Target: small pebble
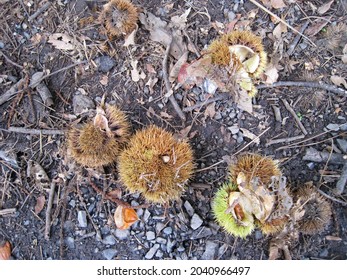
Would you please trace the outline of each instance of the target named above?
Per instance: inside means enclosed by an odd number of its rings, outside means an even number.
[[[103,244],[108,245],[112,245],[116,244],[116,240],[114,236],[113,235],[109,235],[105,237],[102,241]]]
[[[166,227],[165,229],[164,227],[163,233],[167,235],[170,235],[172,232],[172,228],[170,227]]]
[[[78,218],[79,226],[85,228],[83,227],[87,227],[87,218],[86,211],[78,211]]]
[[[151,240],[155,239],[155,233],[152,231],[148,231],[146,234],[146,238],[147,240]]]
[[[213,260],[215,257],[217,247],[218,249],[218,244],[212,241],[209,241],[209,239],[206,243],[206,247],[204,252],[201,258],[203,260]]]
[[[228,127],[228,129],[233,135],[238,133],[240,130],[238,126],[239,125],[234,125],[230,127]]]
[[[105,73],[109,72],[114,66],[115,64],[115,60],[112,58],[106,55],[105,56],[101,56],[97,58],[94,60],[96,64],[98,67],[98,71]]]
[[[194,212],[195,212],[191,204],[187,201],[184,202],[184,207],[189,215],[189,216],[193,216]]]
[[[128,239],[129,235],[130,237],[130,232],[131,231],[127,230],[116,229],[115,231],[115,235],[117,239],[123,240]]]
[[[67,237],[65,241],[65,243],[69,249],[75,249],[75,245],[74,241],[75,241],[73,237]]]
[[[152,259],[159,248],[161,246],[158,244],[156,244],[152,246],[150,250],[146,253],[145,258],[146,259]]]
[[[156,240],[157,243],[162,244],[166,244],[167,242],[167,240],[166,239],[161,237],[157,237]]]
[[[203,221],[199,216],[195,213],[192,218],[190,224],[191,228],[194,230],[198,228],[202,225]]]
[[[92,99],[88,96],[83,95],[79,94],[77,95],[75,94],[73,98],[73,111],[75,115],[79,115],[84,112],[89,110],[90,109],[94,109],[95,107],[95,105]]]
[[[147,220],[148,220],[151,215],[151,214],[147,208],[144,213],[143,219],[145,223]]]
[[[106,260],[112,260],[115,256],[117,253],[118,252],[114,249],[107,249],[103,251],[102,250],[102,254]]]

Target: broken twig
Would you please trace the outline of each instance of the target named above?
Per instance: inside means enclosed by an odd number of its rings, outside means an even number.
[[[168,63],[168,59],[172,42],[172,36],[167,46],[162,64],[163,70],[163,77],[167,93],[169,99],[175,110],[181,119],[185,122],[186,118],[180,107],[177,102],[172,91],[168,75],[168,69],[167,71]]]
[[[347,206],[347,202],[341,200],[333,197],[327,194],[321,190],[317,188],[316,187],[317,192],[324,196],[325,197],[344,206]]]
[[[36,18],[42,13],[46,11],[51,5],[53,3],[49,2],[47,2],[41,6],[35,13],[28,18],[28,20],[29,22],[34,20]]]
[[[303,25],[300,30],[300,33],[298,33],[291,44],[290,44],[288,48],[287,53],[289,56],[293,54],[296,47],[299,42],[301,37],[302,37],[302,34],[308,26],[309,25],[309,21],[306,21]]]
[[[14,214],[16,212],[16,208],[7,208],[9,209],[4,209],[0,210],[0,216],[5,216]]]
[[[315,82],[295,81],[280,81],[272,84],[265,84],[257,86],[257,89],[261,89],[279,87],[289,87],[291,86],[298,87],[317,88],[329,91],[334,93],[343,95],[347,96],[347,91],[341,88],[335,87],[337,86],[325,84],[321,82]]]
[[[50,129],[29,129],[21,127],[9,127],[8,130],[2,129],[5,131],[11,132],[28,134],[41,135],[41,134],[44,135],[44,134],[49,135],[63,135],[66,133],[62,130]]]
[[[46,218],[45,227],[45,231],[44,235],[46,240],[49,240],[50,238],[51,219],[51,215],[54,198],[56,183],[54,180],[52,180],[50,189],[48,203],[47,202]]]
[[[23,69],[23,66],[20,65],[13,61],[6,55],[0,50],[0,55],[2,55],[6,60],[6,61],[15,66],[21,69]]]
[[[346,161],[342,169],[341,175],[336,185],[334,192],[335,194],[340,195],[343,193],[346,185],[347,179],[347,161]]]
[[[298,140],[305,138],[305,135],[301,135],[297,136],[284,138],[280,138],[271,140],[266,143],[266,147],[270,146],[271,145],[282,143],[286,143]]]
[[[308,133],[307,131],[301,122],[299,118],[293,109],[285,99],[282,99],[282,101],[286,108],[294,118],[297,123],[299,127],[302,131],[304,135],[307,135]]]
[[[210,98],[204,101],[198,102],[192,106],[186,107],[182,110],[185,112],[189,112],[207,105],[216,101],[227,99],[230,95],[226,94],[220,94],[212,98]]]

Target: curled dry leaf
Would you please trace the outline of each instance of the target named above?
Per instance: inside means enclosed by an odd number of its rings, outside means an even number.
[[[75,48],[74,39],[70,36],[66,34],[62,33],[55,33],[50,36],[49,35],[48,43],[50,43],[56,48],[62,50],[74,50]]]
[[[347,83],[345,79],[343,77],[337,76],[333,75],[335,76],[331,76],[331,78],[330,78],[333,83],[337,86],[343,85],[347,90]]]
[[[39,196],[36,201],[36,204],[34,208],[35,214],[39,214],[42,210],[44,208],[45,202],[46,201],[45,196],[41,195],[43,196]]]
[[[323,15],[325,13],[329,10],[331,6],[334,1],[335,0],[331,0],[331,1],[324,4],[318,8],[317,12],[319,15]]]
[[[117,227],[118,228],[123,230],[127,229],[138,220],[138,217],[136,211],[132,208],[124,208],[123,206],[119,205],[119,207],[118,205],[114,214],[114,220]]]
[[[0,242],[0,260],[9,260],[11,255],[11,245],[9,241],[3,241],[5,242]]]
[[[29,172],[28,173],[29,176],[33,176],[35,180],[35,183],[39,190],[43,191],[42,190],[49,187],[50,185],[50,180],[47,174],[40,164],[39,164],[36,162],[30,161],[28,165]]]

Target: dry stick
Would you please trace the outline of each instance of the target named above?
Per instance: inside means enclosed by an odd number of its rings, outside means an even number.
[[[307,135],[308,133],[307,131],[296,114],[295,112],[289,104],[285,99],[281,99],[286,108],[294,118],[298,125],[302,131],[304,135]]]
[[[271,105],[274,112],[276,121],[282,123],[282,119],[281,114],[279,107],[278,107],[275,105]]]
[[[306,149],[306,152],[302,159],[305,161],[318,162],[316,163],[327,162],[329,159],[331,164],[340,165],[341,165],[345,164],[346,160],[342,154],[332,153],[332,154],[328,152],[321,152],[311,147]]]
[[[58,130],[54,129],[50,130],[51,129],[29,129],[21,127],[9,127],[8,130],[2,129],[5,131],[19,133],[30,134],[39,135],[43,134],[50,135],[63,135],[66,133],[62,130]]]
[[[293,41],[289,46],[287,52],[287,53],[289,56],[292,55],[297,45],[300,40],[301,36],[301,33],[303,33],[308,26],[309,25],[309,21],[306,21],[302,27],[301,26],[300,33],[298,34],[297,34]]]
[[[300,87],[317,88],[326,90],[334,93],[343,95],[347,95],[347,91],[341,88],[339,88],[333,85],[330,85],[319,82],[315,82],[293,81],[280,81],[272,84],[266,85],[265,84],[257,86],[257,89],[261,89],[279,87],[287,87],[289,86]]]
[[[338,203],[342,204],[343,206],[347,206],[347,202],[341,200],[333,197],[327,194],[321,190],[316,187],[315,187],[317,191],[318,192],[322,195],[331,200]]]
[[[32,21],[42,13],[48,9],[51,5],[52,3],[50,2],[48,2],[46,3],[39,8],[35,13],[28,18],[29,23],[31,21]]]
[[[180,107],[177,102],[173,94],[168,76],[168,70],[167,72],[168,63],[168,59],[171,47],[172,41],[172,37],[171,37],[166,49],[164,57],[162,64],[163,72],[163,77],[167,93],[168,95],[169,93],[169,99],[175,110],[181,119],[185,122],[186,118]]]
[[[90,176],[89,178],[89,182],[91,186],[96,192],[100,194],[105,198],[115,203],[116,204],[121,206],[125,208],[132,208],[134,209],[147,208],[151,205],[148,204],[143,204],[135,206],[132,206],[128,203],[112,196],[106,193],[103,193],[102,189],[101,191],[92,181]]]
[[[347,160],[342,169],[342,171],[340,177],[338,181],[334,190],[334,193],[338,195],[341,195],[344,191],[346,185],[347,179]]]
[[[55,190],[56,186],[56,182],[52,180],[51,185],[50,191],[49,193],[49,197],[47,205],[46,215],[45,230],[44,236],[46,240],[49,240],[50,236],[51,220],[51,214],[53,203]]]
[[[230,95],[226,94],[221,94],[211,98],[210,98],[207,100],[199,102],[194,105],[187,107],[186,107],[182,110],[185,112],[189,112],[207,105],[216,101],[227,99],[227,97]]]
[[[273,13],[263,6],[256,1],[254,0],[250,0],[250,2],[251,2],[258,7],[270,15],[275,18],[296,33],[301,35],[301,36],[307,40],[315,47],[316,47],[315,43],[313,42],[306,36],[296,29],[290,25],[285,21],[279,17],[275,14]]]
[[[16,208],[7,208],[9,209],[4,209],[0,210],[0,216],[4,216],[14,214],[16,212]]]
[[[294,141],[305,138],[305,135],[300,135],[298,136],[290,137],[286,138],[282,138],[271,140],[270,141],[266,143],[266,147],[270,146],[271,145],[282,143],[286,143]]]
[[[0,50],[0,55],[2,55],[6,60],[6,61],[15,66],[21,69],[23,69],[23,66],[20,65],[13,61],[6,55]]]

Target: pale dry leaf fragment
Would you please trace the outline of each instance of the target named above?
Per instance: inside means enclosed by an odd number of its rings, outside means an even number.
[[[326,240],[333,241],[342,241],[342,238],[340,237],[328,235],[326,236]]]
[[[237,105],[237,107],[251,114],[252,114],[253,110],[252,99],[245,90],[240,90],[236,96],[235,97],[235,101]]]
[[[166,119],[173,119],[173,116],[168,114],[167,112],[161,111],[160,114],[160,116]]]
[[[210,117],[212,120],[213,118],[214,117],[216,113],[215,106],[215,102],[214,102],[210,104],[206,107],[204,114],[205,117]]]
[[[30,168],[30,175],[34,177],[35,181],[35,185],[39,188],[38,189],[42,191],[50,186],[50,180],[47,174],[40,164],[39,164],[36,162],[31,161],[29,162]]]
[[[287,7],[283,0],[271,0],[270,2],[271,6],[275,9],[279,9],[282,8]]]
[[[48,41],[48,43],[50,43],[56,48],[62,50],[74,50],[75,48],[74,39],[70,36],[66,34],[62,33],[55,33],[51,35],[50,34]]]
[[[282,33],[288,32],[287,31],[287,26],[284,24],[280,22],[281,23],[278,23],[276,27],[275,27],[273,31],[273,35],[275,39],[280,40],[282,39]]]
[[[36,203],[34,209],[35,214],[39,214],[42,210],[44,208],[45,202],[46,200],[44,195],[39,196],[36,200]]]
[[[173,16],[171,19],[171,20],[170,24],[177,28],[181,29],[181,30],[185,29],[188,15],[190,14],[191,8],[190,6],[181,16]]]
[[[248,130],[244,128],[240,128],[240,129],[242,132],[244,137],[248,138],[249,139],[254,140],[254,144],[255,142],[258,146],[260,143],[260,139],[254,134]]]
[[[135,37],[138,29],[138,25],[136,25],[136,27],[130,34],[125,37],[125,40],[123,46],[127,47],[133,45],[135,45]]]
[[[332,77],[330,78],[333,83],[337,86],[343,85],[347,90],[347,84],[346,80],[342,77],[333,75],[334,76],[330,76]]]
[[[130,64],[133,69],[131,71],[131,75],[132,79],[134,82],[138,82],[140,79],[140,74],[137,68],[138,61],[136,60],[131,60]]]
[[[306,29],[304,34],[309,37],[317,34],[330,22],[330,18],[323,18],[319,20],[311,25]]]
[[[103,75],[100,80],[100,82],[99,80],[100,84],[104,85],[105,87],[108,83],[108,76],[107,75]]]
[[[186,63],[188,58],[188,52],[184,52],[183,54],[178,60],[175,64],[170,71],[169,76],[169,80],[171,83],[175,81],[179,74],[180,70],[184,63]]]
[[[329,10],[331,6],[334,1],[335,0],[331,0],[331,1],[324,4],[318,8],[317,12],[319,15],[323,15],[325,13]]]
[[[265,83],[267,84],[271,84],[275,83],[278,79],[279,76],[278,71],[278,70],[275,65],[271,64],[266,68],[266,69],[264,73],[266,77]]]
[[[151,78],[153,77],[150,77],[145,85],[148,86],[150,94],[151,94],[155,91],[154,90],[153,88],[158,81],[158,78],[157,77]]]

